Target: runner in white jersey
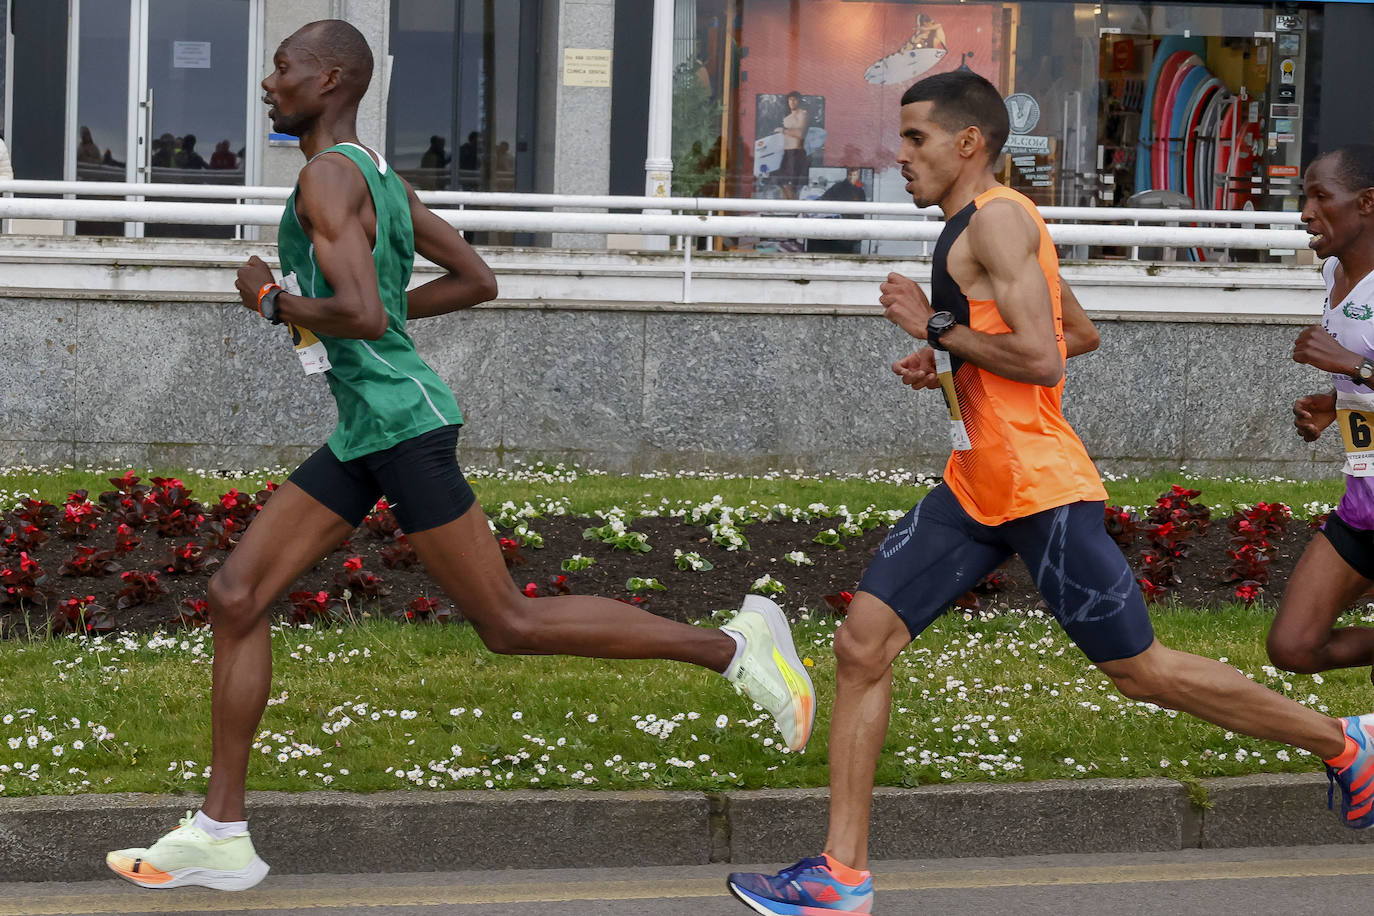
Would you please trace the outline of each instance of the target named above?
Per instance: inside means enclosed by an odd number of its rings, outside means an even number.
[[[1294,345],[1293,360],[1330,373],[1333,389],[1299,398],[1293,406],[1296,428],[1305,441],[1315,441],[1327,426],[1336,423],[1344,449],[1346,490],[1338,506],[1305,551],[1289,583],[1268,638],[1268,653],[1276,666],[1302,673],[1374,664],[1374,627],[1335,627],[1340,614],[1374,585],[1374,145],[1349,145],[1324,154],[1310,165],[1305,176],[1306,200],[1302,215],[1312,239],[1309,246],[1325,260],[1323,271],[1327,293],[1321,324],[1305,327]]]

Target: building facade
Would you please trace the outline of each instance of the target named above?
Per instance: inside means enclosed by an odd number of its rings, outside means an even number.
[[[1043,204],[1109,206],[1161,202],[1222,209],[1295,210],[1301,167],[1318,150],[1341,142],[1374,141],[1374,96],[1364,90],[1374,72],[1364,43],[1374,34],[1374,2],[914,2],[910,0],[674,0],[672,71],[674,191],[708,196],[901,200],[893,114],[903,89],[921,76],[964,67],[989,77],[1006,96],[1013,129],[1001,177]],[[270,136],[258,84],[280,39],[305,22],[333,15],[355,23],[375,50],[376,75],[361,110],[360,132],[420,189],[643,194],[653,0],[0,0],[6,27],[0,117],[18,178],[284,185],[292,182],[301,162],[289,139]],[[125,226],[82,224],[79,233],[143,233]]]

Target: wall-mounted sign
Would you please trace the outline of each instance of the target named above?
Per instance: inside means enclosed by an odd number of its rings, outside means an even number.
[[[211,42],[205,41],[173,41],[173,67],[179,69],[211,69]]]
[[[1012,134],[1007,138],[1002,151],[1012,154],[1018,153],[1049,154],[1049,138],[1045,136],[1037,136],[1018,134]]]
[[[564,52],[563,83],[567,86],[579,86],[607,88],[611,86],[611,73],[612,51],[608,49],[584,49],[566,48]]]
[[[1011,134],[1025,134],[1033,130],[1040,120],[1040,107],[1034,98],[1026,93],[1015,93],[1005,98],[1005,105],[1008,112]]]

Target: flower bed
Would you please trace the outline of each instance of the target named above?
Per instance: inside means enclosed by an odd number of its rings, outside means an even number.
[[[771,595],[787,608],[843,612],[873,552],[900,513],[813,504],[805,507],[725,505],[719,497],[706,503],[664,503],[635,518],[611,508],[596,518],[572,517],[561,500],[487,507],[516,586],[531,596],[567,593],[602,594],[681,620],[698,620],[737,604],[750,589]],[[130,472],[110,481],[112,489],[95,496],[76,490],[60,506],[26,498],[0,522],[0,634],[8,636],[119,629],[146,631],[169,625],[206,624],[205,584],[269,496],[271,487],[252,495],[233,490],[204,501],[173,477],[142,481]],[[1277,597],[1319,520],[1295,521],[1282,503],[1260,503],[1225,518],[1214,518],[1197,491],[1175,486],[1142,511],[1109,506],[1105,525],[1134,565],[1146,597],[1203,607]],[[274,617],[302,622],[386,616],[413,622],[456,620],[453,602],[437,591],[383,502],[356,532],[275,604]],[[962,606],[1035,608],[1040,600],[1023,565],[1015,559],[961,601]]]

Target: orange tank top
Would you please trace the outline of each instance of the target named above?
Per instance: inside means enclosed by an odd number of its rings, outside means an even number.
[[[942,352],[936,352],[955,445],[943,477],[966,512],[978,522],[991,526],[1075,502],[1107,499],[1094,463],[1061,412],[1063,378],[1053,388],[1009,380]],[[1060,356],[1065,356],[1058,258],[1047,230],[1032,200],[1013,190],[1000,186],[987,190],[947,222],[937,244],[932,269],[932,307],[952,312],[958,322],[984,334],[1010,333],[993,300],[969,300],[947,271],[949,250],[978,208],[1002,197],[1022,205],[1040,227],[1038,262],[1048,284]]]

